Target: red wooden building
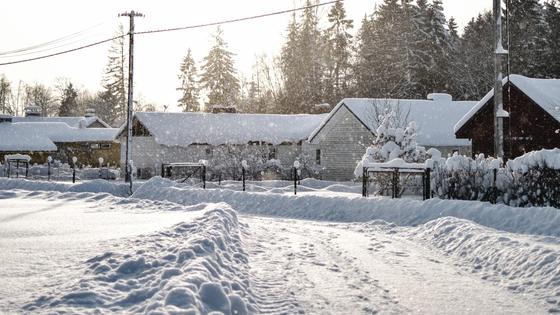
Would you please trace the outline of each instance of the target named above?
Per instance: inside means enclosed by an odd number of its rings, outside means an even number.
[[[514,158],[534,150],[560,148],[560,80],[554,79],[537,79],[529,78],[519,75],[512,75],[504,80],[504,109],[510,114],[509,118],[504,119],[504,151],[506,159]],[[472,152],[473,156],[480,153],[490,156],[494,156],[494,139],[493,102],[494,90],[491,90],[481,101],[456,124],[454,130],[457,139],[472,139]]]

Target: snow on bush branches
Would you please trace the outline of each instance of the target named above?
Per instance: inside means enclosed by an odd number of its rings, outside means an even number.
[[[433,168],[431,184],[432,190],[438,197],[448,199],[476,200],[498,202],[513,206],[547,206],[560,207],[560,149],[553,149],[530,152],[513,160],[508,161],[505,166],[501,160],[479,155],[474,159],[456,154],[448,159],[433,159]]]

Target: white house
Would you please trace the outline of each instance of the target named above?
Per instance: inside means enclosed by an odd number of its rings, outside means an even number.
[[[196,162],[202,159],[210,161],[210,165],[224,164],[225,168],[240,167],[239,159],[249,159],[253,156],[261,156],[265,153],[264,159],[279,161],[283,167],[289,167],[302,152],[302,144],[327,115],[289,115],[222,113],[179,113],[139,112],[134,114],[132,133],[132,161],[140,177],[148,177],[161,174],[161,167],[163,163]],[[126,138],[125,125],[119,133],[121,141],[121,165],[124,165],[126,150]]]
[[[456,151],[462,154],[470,154],[470,141],[466,139],[456,139],[453,130],[455,123],[477,104],[476,102],[466,101],[453,101],[450,95],[444,94],[430,94],[427,100],[368,99],[344,99],[334,108],[317,129],[310,134],[305,150],[310,156],[314,157],[314,161],[323,168],[323,179],[330,180],[350,180],[354,177],[353,172],[356,166],[356,161],[360,160],[367,147],[371,145],[375,138],[379,114],[383,113],[386,108],[396,109],[403,120],[415,121],[418,128],[417,141],[419,145],[429,148],[436,148],[446,154]]]

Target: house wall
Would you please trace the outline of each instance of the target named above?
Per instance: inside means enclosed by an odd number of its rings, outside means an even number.
[[[557,121],[527,96],[514,86],[512,85],[510,98],[507,94],[507,85],[504,91],[504,109],[510,113],[510,117],[504,120],[504,152],[507,159],[511,159],[522,155],[527,152],[544,149],[549,149],[560,147],[560,135],[554,132],[560,128],[560,123]],[[472,139],[472,155],[483,153],[488,156],[494,156],[494,133],[493,110],[493,97],[475,116],[471,121],[461,128],[456,137]]]
[[[322,178],[326,180],[341,181],[352,180],[354,177],[353,173],[356,166],[356,161],[360,160],[364,154],[368,146],[373,142],[374,138],[373,134],[343,105],[331,118],[328,122],[309,144],[304,147],[312,162],[315,162],[316,152],[317,148],[321,150],[321,161],[320,165],[323,169]]]
[[[132,142],[132,158],[136,169],[143,169],[144,174],[140,177],[161,176],[161,166],[163,163],[186,162],[197,162],[202,159],[209,160],[212,167],[212,160],[216,158],[220,158],[219,154],[223,154],[218,150],[223,150],[223,146],[202,145],[195,144],[184,147],[175,146],[171,147],[158,144],[152,136],[134,136]],[[295,144],[282,144],[274,146],[276,150],[276,159],[280,160],[281,164],[289,167],[301,152],[301,145]],[[243,148],[243,156],[256,155],[263,154],[269,146],[265,147],[258,145],[249,145],[247,146],[235,146]],[[126,137],[121,137],[121,152],[120,156],[121,164],[124,167],[126,147]],[[235,160],[232,156],[232,161]]]

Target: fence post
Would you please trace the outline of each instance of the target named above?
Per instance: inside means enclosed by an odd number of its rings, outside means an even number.
[[[367,175],[367,168],[365,167],[363,167],[362,185],[362,195],[363,197],[367,197],[367,184],[368,180]]]
[[[497,169],[493,169],[493,185],[492,198],[491,203],[495,204],[497,200],[497,184],[496,186],[497,178]]]
[[[294,195],[297,195],[297,171],[296,167],[293,167],[293,171],[294,187]]]
[[[431,168],[427,168],[426,171],[425,177],[426,183],[425,182],[426,188],[426,198],[424,199],[430,199],[431,197]]]
[[[26,165],[26,173],[25,177],[27,178],[28,177],[29,167],[29,162],[27,162]]]
[[[397,198],[398,194],[397,192],[398,186],[398,170],[396,167],[393,172],[392,189],[392,198]]]
[[[242,183],[243,191],[246,191],[246,184],[245,171],[245,167],[242,167]]]
[[[207,166],[203,165],[202,170],[202,175],[203,189],[207,188],[206,187],[206,167]]]
[[[51,163],[52,162],[48,161],[48,181],[50,181],[51,173]]]

